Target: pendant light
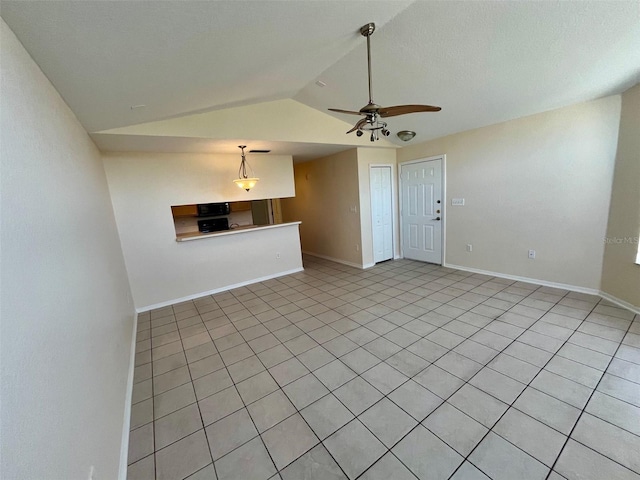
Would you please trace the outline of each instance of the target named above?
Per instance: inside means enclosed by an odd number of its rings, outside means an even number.
[[[253,170],[247,161],[245,156],[244,149],[247,147],[243,145],[238,147],[242,150],[241,161],[238,173],[238,179],[233,180],[236,185],[241,188],[246,190],[247,192],[254,187],[259,180],[259,178],[255,177]],[[251,177],[248,177],[247,172],[247,166],[251,173]]]

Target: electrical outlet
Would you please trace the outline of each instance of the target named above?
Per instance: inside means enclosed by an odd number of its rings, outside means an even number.
[[[528,253],[528,258],[531,259],[535,259],[536,257],[536,251],[534,250],[529,250]]]
[[[360,249],[358,244],[356,244],[355,247],[355,251],[358,252],[359,252]]]
[[[466,247],[466,251],[468,252],[472,252],[472,244],[467,244]]]
[[[277,259],[281,259],[281,253],[279,252],[277,252],[275,256],[276,258]]]

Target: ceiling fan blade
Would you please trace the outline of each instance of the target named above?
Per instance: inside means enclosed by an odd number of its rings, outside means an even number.
[[[441,110],[441,107],[425,105],[398,105],[400,106],[382,107],[380,108],[378,113],[383,118],[401,115],[413,113],[424,112],[437,112]]]
[[[346,132],[347,134],[353,132],[362,128],[367,122],[367,118],[363,118],[356,123],[353,128]]]
[[[339,113],[349,114],[356,115],[363,115],[363,113],[356,111],[351,111],[339,109],[330,108],[327,110]]]

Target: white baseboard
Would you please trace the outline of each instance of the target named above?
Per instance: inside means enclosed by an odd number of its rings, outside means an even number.
[[[337,263],[349,266],[360,269],[369,268],[369,267],[364,265],[351,262],[336,258],[316,253],[313,252],[303,251],[303,254],[312,256],[331,261]]]
[[[515,275],[513,275],[496,272],[445,263],[443,267],[481,274],[523,282],[536,284],[555,288],[567,290],[594,295],[601,295],[601,290],[590,288],[566,284]]]
[[[219,288],[166,301],[151,305],[140,307],[135,310],[140,313],[191,300],[241,287],[284,276],[303,271],[305,269],[301,267],[289,270],[270,275],[230,285],[227,285]]]
[[[519,276],[506,274],[450,264],[444,264],[444,267],[465,271],[514,280],[562,289],[599,296],[621,307],[629,310],[640,315],[640,307],[620,299],[601,290],[590,288],[566,284]]]
[[[629,310],[639,315],[640,315],[640,306],[637,306],[613,296],[603,291],[600,291],[599,295],[603,298],[619,306]]]
[[[135,355],[137,335],[138,314],[134,313],[133,329],[132,336],[132,341],[130,349],[130,359],[127,380],[125,399],[124,417],[120,457],[119,480],[126,480],[127,476],[127,467],[129,440],[130,420],[132,404],[132,398],[135,363]]]

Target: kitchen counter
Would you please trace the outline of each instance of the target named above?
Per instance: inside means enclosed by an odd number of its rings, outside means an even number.
[[[177,235],[176,240],[178,242],[183,242],[208,238],[238,234],[242,234],[259,230],[264,230],[302,224],[298,221],[296,222],[291,222],[278,224],[264,225],[248,225],[236,227],[228,230],[207,233],[197,232],[192,232]]]

